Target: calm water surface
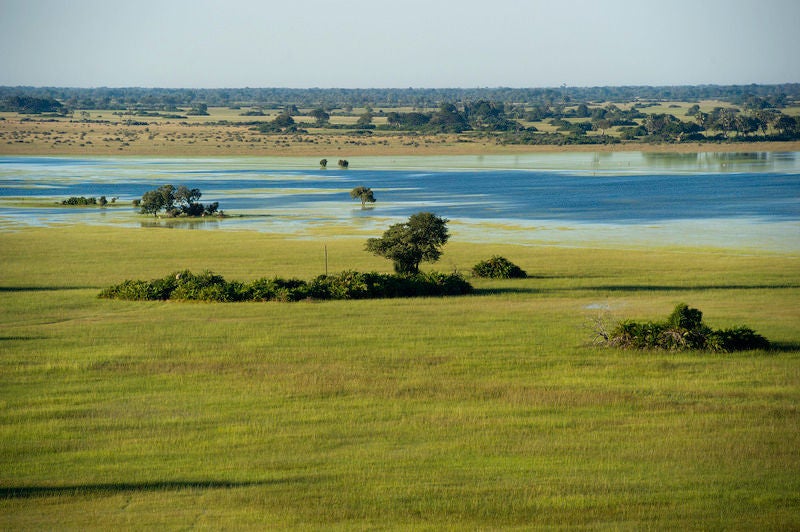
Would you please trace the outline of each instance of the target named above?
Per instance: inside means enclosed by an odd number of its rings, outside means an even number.
[[[800,250],[800,153],[740,153],[654,154],[629,153],[559,153],[516,156],[378,157],[350,158],[350,169],[319,169],[316,158],[92,158],[0,157],[0,230],[12,230],[18,226],[75,223],[141,225],[161,223],[135,213],[129,202],[148,190],[167,183],[201,189],[203,202],[217,201],[232,218],[187,226],[212,230],[241,229],[307,235],[324,226],[345,233],[379,232],[389,224],[425,209],[450,219],[454,235],[471,240],[580,245],[600,240],[621,244],[649,243],[751,247],[784,251]],[[71,196],[117,197],[118,205],[104,209],[55,207],[56,203]],[[348,197],[350,189],[360,185],[372,187],[378,202],[366,211]]]

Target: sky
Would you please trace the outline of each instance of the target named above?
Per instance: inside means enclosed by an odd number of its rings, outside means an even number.
[[[0,86],[221,88],[225,87],[416,88],[530,87],[634,85],[764,84],[800,82],[800,0],[223,0],[0,0]]]

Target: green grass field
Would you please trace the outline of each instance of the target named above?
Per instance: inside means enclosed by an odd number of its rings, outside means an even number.
[[[800,256],[780,254],[748,254],[706,249],[597,249],[449,243],[441,263],[466,271],[477,261],[500,253],[528,271],[530,279],[508,281],[472,280],[478,292],[468,297],[397,300],[221,304],[126,302],[97,299],[100,289],[128,278],[151,279],[180,269],[212,270],[233,281],[276,275],[308,279],[323,272],[322,243],[255,233],[71,226],[0,232],[0,529],[347,529],[578,528],[601,529],[798,529],[800,521]],[[590,321],[601,313],[609,319],[662,319],[680,301],[701,309],[712,328],[747,324],[777,344],[774,351],[725,355],[626,352],[593,347]],[[390,270],[390,263],[362,252],[364,238],[328,240],[329,269]]]

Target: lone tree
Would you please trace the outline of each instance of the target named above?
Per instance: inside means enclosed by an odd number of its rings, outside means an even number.
[[[429,212],[421,212],[411,216],[407,222],[392,225],[386,230],[381,238],[372,238],[367,240],[365,249],[373,254],[384,257],[393,261],[395,272],[402,275],[411,275],[419,273],[419,265],[421,261],[436,262],[441,256],[441,247],[448,241],[449,236],[446,225],[448,220],[437,216]]]
[[[376,202],[373,192],[369,187],[360,186],[355,188],[350,191],[350,195],[352,199],[360,199],[361,203],[361,208],[365,210],[367,202],[372,203]]]

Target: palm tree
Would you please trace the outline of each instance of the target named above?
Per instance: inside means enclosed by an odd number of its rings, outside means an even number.
[[[374,197],[373,192],[369,187],[360,186],[351,190],[350,195],[352,199],[360,199],[362,207],[362,209],[366,209],[366,202],[374,203],[376,201]]]

